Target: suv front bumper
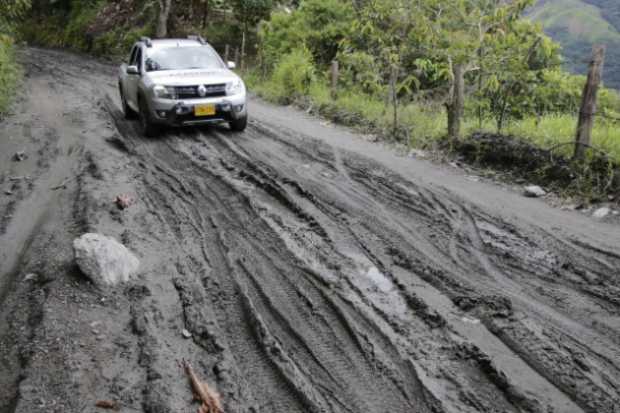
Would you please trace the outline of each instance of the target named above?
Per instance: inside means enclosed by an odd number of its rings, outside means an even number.
[[[150,106],[151,118],[154,123],[163,124],[173,126],[184,126],[205,124],[221,122],[226,122],[246,117],[247,115],[247,107],[245,95],[240,95],[236,96],[230,96],[213,98],[180,100],[160,99],[153,99]],[[196,116],[194,110],[195,105],[214,105],[216,114],[208,116]]]

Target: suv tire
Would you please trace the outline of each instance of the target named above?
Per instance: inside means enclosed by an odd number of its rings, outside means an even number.
[[[238,119],[235,119],[229,122],[230,129],[235,132],[241,132],[245,130],[247,126],[247,122],[248,120],[247,115],[243,117]]]
[[[140,112],[139,117],[142,133],[147,137],[153,137],[157,136],[158,132],[157,125],[154,124],[151,119],[150,113],[148,109],[147,104],[143,98],[139,98],[139,106]]]
[[[120,83],[119,86],[119,90],[122,106],[122,108],[125,119],[135,119],[137,116],[136,112],[129,107],[125,98],[123,91],[122,85]]]

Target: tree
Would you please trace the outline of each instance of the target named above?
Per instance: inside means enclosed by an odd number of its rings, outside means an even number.
[[[352,33],[359,33],[359,38],[354,40],[353,47],[364,47],[379,63],[379,67],[383,68],[382,73],[383,83],[388,85],[388,102],[392,109],[392,123],[393,133],[397,135],[399,123],[398,115],[399,101],[399,96],[403,93],[411,95],[413,89],[419,88],[419,81],[414,73],[407,73],[404,69],[405,62],[411,51],[411,46],[423,43],[428,33],[427,27],[422,20],[418,2],[407,0],[369,0],[358,12],[358,17],[354,23]]]
[[[465,95],[465,78],[468,73],[477,72],[480,86],[484,74],[482,70],[482,61],[486,55],[495,53],[489,40],[510,33],[514,28],[514,24],[519,21],[524,9],[532,4],[532,0],[515,0],[511,1],[489,0],[461,0],[446,2],[439,0],[426,0],[428,24],[432,29],[429,54],[447,62],[449,90],[445,105],[447,112],[449,138],[458,139],[461,134],[461,124],[464,111]],[[494,67],[494,71],[501,71],[504,67]]]
[[[494,55],[492,39],[512,32],[524,9],[531,4],[532,0],[501,1],[497,0],[456,0],[448,2],[441,0],[366,0],[358,11],[358,21],[352,33],[359,32],[360,37],[355,44],[367,50],[380,61],[383,68],[383,79],[389,90],[389,101],[393,111],[393,128],[397,130],[398,96],[407,96],[412,99],[413,90],[418,90],[422,81],[429,77],[442,80],[447,90],[445,104],[447,115],[447,130],[449,138],[456,139],[460,137],[465,102],[466,80],[472,72],[478,73],[479,88],[482,88],[482,64],[487,54]],[[426,72],[424,68],[432,68],[433,72]],[[492,68],[496,71],[502,68]]]
[[[273,7],[273,0],[232,0],[231,2],[232,8],[237,20],[239,21],[242,27],[241,60],[242,69],[245,63],[247,37],[248,31],[250,27],[255,27],[260,21],[268,16]]]
[[[156,37],[161,38],[165,38],[168,33],[168,23],[169,19],[172,9],[173,4],[173,0],[158,0],[159,8],[159,12],[157,21],[156,32]]]
[[[487,39],[485,46],[492,50],[481,62],[482,71],[488,74],[478,95],[479,102],[484,103],[495,122],[499,134],[510,117],[519,118],[540,113],[550,103],[542,100],[543,94],[538,92],[539,88],[548,88],[545,74],[548,69],[560,64],[558,46],[542,33],[541,29],[528,21],[522,20],[512,25],[512,30]]]

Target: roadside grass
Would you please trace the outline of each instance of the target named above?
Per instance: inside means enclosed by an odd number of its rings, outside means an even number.
[[[0,35],[0,120],[8,109],[11,100],[14,94],[16,84],[18,83],[21,77],[21,70],[15,59],[15,53],[12,39],[8,36],[4,35]]]
[[[243,76],[250,89],[263,98],[274,103],[283,104],[298,103],[333,121],[383,135],[384,138],[393,138],[393,112],[383,101],[358,91],[345,90],[340,92],[335,100],[331,97],[329,87],[326,82],[318,80],[309,85],[306,93],[291,94],[286,92],[272,79],[261,77],[257,72],[249,71]],[[559,114],[549,114],[539,118],[533,117],[511,121],[501,133],[530,142],[537,147],[544,149],[552,149],[558,155],[570,157],[572,153],[577,119],[575,115]],[[434,147],[440,141],[445,138],[447,121],[444,107],[436,103],[421,103],[415,102],[401,106],[398,112],[400,139],[405,138],[411,148],[425,149]],[[620,164],[620,123],[597,117],[592,136],[592,146],[608,155],[611,161]],[[465,116],[463,126],[464,135],[468,136],[475,132],[497,132],[492,119],[484,119],[481,126],[475,116]]]
[[[573,115],[559,114],[544,115],[539,121],[534,117],[511,123],[506,130],[509,134],[521,137],[542,148],[557,148],[554,152],[568,157],[572,154],[577,122],[577,117]],[[610,159],[620,165],[620,122],[596,118],[592,134],[592,146],[608,155]]]

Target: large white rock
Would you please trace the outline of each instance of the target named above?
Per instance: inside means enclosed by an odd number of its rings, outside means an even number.
[[[90,278],[95,284],[102,285],[114,285],[119,283],[128,281],[138,270],[140,262],[136,256],[132,253],[123,245],[112,238],[100,234],[92,233],[87,233],[74,240],[73,245],[76,262],[82,272]]]
[[[535,198],[544,196],[546,193],[540,186],[532,185],[530,186],[526,186],[524,189],[524,194],[526,197],[530,197]]]
[[[609,215],[611,211],[611,209],[607,207],[603,207],[598,209],[593,213],[593,217],[597,219],[602,219]]]

